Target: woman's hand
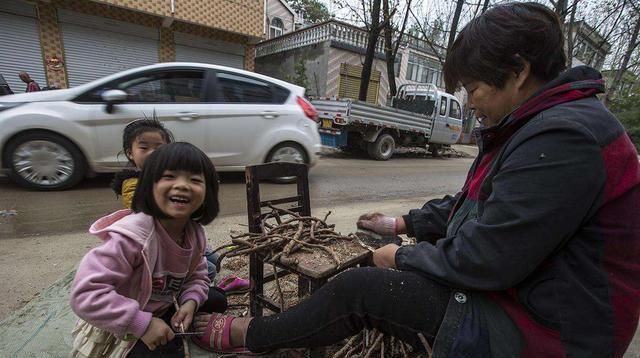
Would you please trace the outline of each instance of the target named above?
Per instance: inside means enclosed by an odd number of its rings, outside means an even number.
[[[185,331],[188,330],[193,320],[194,315],[197,305],[195,301],[191,300],[187,300],[173,316],[171,320],[174,330],[179,331],[181,322],[184,327]]]
[[[388,216],[384,214],[377,212],[372,212],[361,215],[356,223],[358,228],[369,230],[381,235],[385,235],[387,236],[396,234],[396,218]]]
[[[145,344],[151,351],[155,350],[158,346],[167,344],[167,342],[175,338],[173,330],[160,318],[153,317],[150,323],[141,339]]]
[[[396,251],[401,247],[394,244],[388,244],[374,251],[373,256],[373,262],[376,267],[387,268],[396,268],[396,264],[395,259]]]

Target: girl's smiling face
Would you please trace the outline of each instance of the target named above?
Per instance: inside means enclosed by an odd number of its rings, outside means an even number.
[[[165,170],[160,178],[154,185],[153,190],[154,200],[159,209],[166,215],[175,220],[186,221],[190,219],[192,214],[202,206],[205,198],[206,190],[205,177],[201,174],[197,174],[181,170]]]

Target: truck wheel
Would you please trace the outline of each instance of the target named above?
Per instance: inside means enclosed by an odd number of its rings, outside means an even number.
[[[77,184],[84,178],[86,171],[85,159],[75,145],[65,138],[57,134],[46,132],[32,132],[19,135],[10,141],[7,145],[4,160],[10,168],[9,175],[12,180],[19,185],[28,188],[40,190],[60,190],[67,189]]]
[[[388,134],[382,134],[372,143],[368,143],[367,150],[369,155],[372,159],[379,160],[387,160],[391,158],[393,154],[395,147],[395,142],[392,136]]]
[[[434,144],[429,144],[429,151],[430,151],[432,156],[438,158],[442,156],[443,152],[443,150],[442,145]]]

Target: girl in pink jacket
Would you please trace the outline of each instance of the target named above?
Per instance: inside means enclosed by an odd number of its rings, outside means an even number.
[[[161,146],[147,158],[133,199],[132,208],[119,211],[98,220],[90,227],[90,232],[104,241],[102,245],[91,250],[82,260],[77,271],[70,296],[71,308],[80,318],[74,330],[74,357],[137,357],[150,356],[158,348],[167,356],[181,356],[182,348],[179,340],[174,340],[174,333],[183,325],[185,330],[189,329],[195,312],[199,310],[223,312],[226,308],[226,299],[223,292],[212,288],[210,293],[207,265],[203,256],[206,246],[206,237],[202,226],[212,222],[219,212],[218,195],[218,179],[214,166],[204,153],[191,144],[178,142]],[[178,311],[174,309],[174,297],[180,305]]]

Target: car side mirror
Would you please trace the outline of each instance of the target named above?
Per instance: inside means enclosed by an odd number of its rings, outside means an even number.
[[[102,93],[101,96],[103,100],[106,104],[105,109],[106,112],[112,114],[115,110],[115,104],[122,103],[126,101],[128,95],[125,91],[116,89],[110,89],[112,90],[107,90]]]

